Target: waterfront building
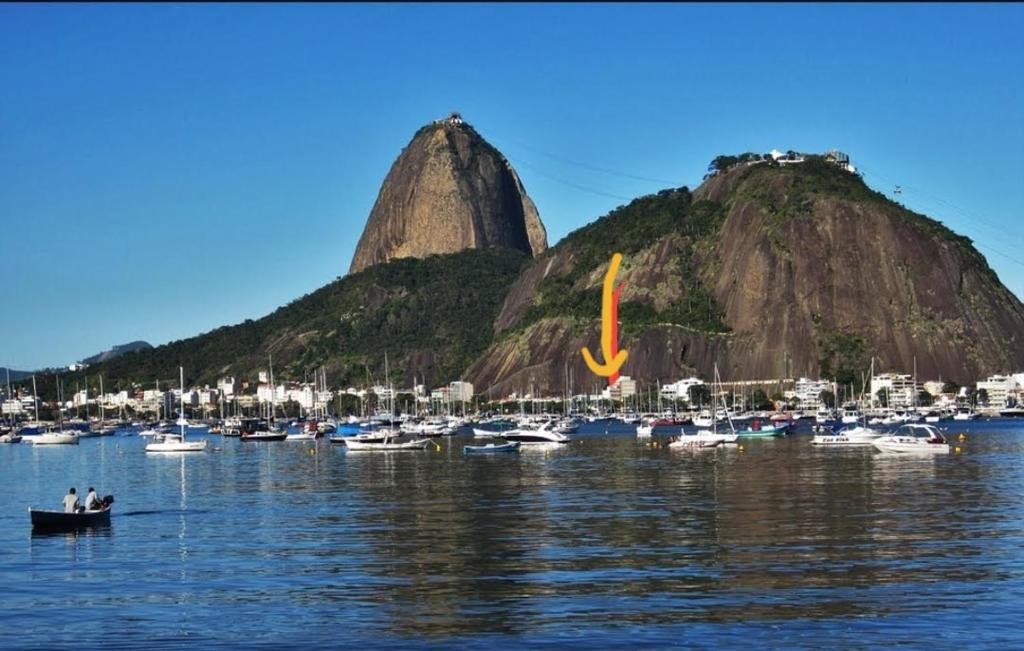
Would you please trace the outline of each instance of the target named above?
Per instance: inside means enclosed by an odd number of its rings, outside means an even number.
[[[700,386],[705,384],[702,379],[695,377],[688,377],[673,383],[662,385],[660,390],[662,398],[669,399],[679,399],[688,400],[690,388],[694,386]]]
[[[1005,408],[1011,403],[1011,399],[1018,393],[1019,386],[1013,375],[994,375],[977,383],[976,391],[979,393],[984,390],[987,395],[985,406],[995,408]]]
[[[0,412],[4,416],[17,416],[24,413],[24,408],[21,400],[14,399],[3,400],[2,406],[0,406]]]
[[[219,399],[219,392],[220,391],[208,388],[204,388],[196,391],[198,399],[198,404],[201,406],[216,405]]]
[[[451,400],[456,401],[471,401],[474,395],[474,388],[472,383],[461,381],[455,381],[450,383],[448,387]]]
[[[822,392],[827,391],[835,393],[835,389],[832,382],[827,380],[815,379],[811,379],[802,377],[797,380],[793,391],[794,397],[799,400],[800,409],[808,410],[812,409],[816,410],[823,407],[820,397]]]
[[[910,408],[916,405],[919,389],[918,385],[912,376],[908,374],[886,373],[871,377],[869,401],[874,406],[878,403],[878,392],[884,388],[888,390],[888,407],[900,409]]]
[[[227,398],[233,397],[240,389],[239,384],[233,375],[219,379],[216,388]]]
[[[618,380],[604,391],[605,397],[609,398],[612,400],[621,401],[631,397],[635,396],[637,392],[636,381],[628,376],[620,376]]]

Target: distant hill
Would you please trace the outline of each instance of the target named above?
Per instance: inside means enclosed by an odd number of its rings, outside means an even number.
[[[428,383],[454,380],[492,343],[492,324],[508,289],[529,255],[507,248],[468,249],[455,254],[396,259],[347,276],[294,301],[268,315],[153,348],[145,348],[91,365],[84,373],[68,373],[65,386],[75,380],[102,374],[108,385],[175,380],[179,365],[184,366],[187,382],[214,384],[219,377],[232,374],[241,379],[253,379],[268,366],[268,356],[272,354],[275,374],[279,379],[302,379],[306,373],[323,365],[331,383],[345,386],[365,384],[370,375],[375,382],[383,382],[384,354],[388,353],[392,382],[407,387],[414,377]]]
[[[152,345],[144,341],[134,341],[129,343],[114,346],[109,350],[103,352],[81,360],[85,364],[94,364],[111,360],[116,358],[124,354],[153,348]]]
[[[17,381],[31,376],[33,372],[25,371],[18,371],[4,367],[0,367],[0,382],[6,381],[8,369],[9,371],[11,381]]]

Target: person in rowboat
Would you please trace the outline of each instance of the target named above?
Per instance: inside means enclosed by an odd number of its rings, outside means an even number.
[[[99,510],[102,508],[101,502],[94,488],[90,486],[85,502],[85,507],[86,511]]]
[[[63,499],[64,513],[74,513],[78,512],[79,506],[79,500],[76,494],[76,488],[71,487],[68,494]]]

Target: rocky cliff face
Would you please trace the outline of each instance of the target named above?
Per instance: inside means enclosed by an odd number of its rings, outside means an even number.
[[[602,382],[587,370],[578,351],[582,345],[599,349],[600,286],[612,252],[621,251],[626,256],[618,280],[625,283],[620,312],[622,346],[631,352],[622,373],[646,382],[671,381],[693,372],[708,376],[717,362],[725,380],[757,380],[805,375],[859,382],[874,355],[877,370],[917,371],[920,377],[969,383],[985,374],[1024,367],[1024,307],[1001,283],[969,241],[928,218],[909,211],[867,188],[857,177],[818,159],[784,168],[765,163],[739,167],[713,177],[691,194],[683,189],[643,198],[576,232],[530,263],[510,290],[496,321],[497,341],[466,374],[478,387],[492,387],[497,396],[505,391],[562,390],[566,367],[575,379],[575,390],[593,389]]]
[[[450,118],[421,128],[392,166],[384,182],[352,260],[350,273],[395,258],[450,253],[472,248],[507,247],[535,255],[547,249],[546,233],[536,208],[511,165],[469,125],[458,119]]]

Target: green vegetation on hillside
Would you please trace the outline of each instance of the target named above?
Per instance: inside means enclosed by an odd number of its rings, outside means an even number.
[[[806,154],[804,162],[784,165],[768,160],[743,168],[739,173],[741,177],[736,198],[756,201],[767,214],[779,222],[810,214],[816,198],[825,197],[863,205],[872,205],[891,211],[926,235],[938,237],[957,246],[994,280],[998,280],[984,258],[974,247],[970,239],[953,231],[940,222],[908,209],[869,187],[860,176],[846,171],[820,156]],[[711,164],[732,165],[748,160],[756,160],[756,155],[744,154],[739,156],[720,156]],[[786,180],[785,192],[779,192],[772,186],[771,179],[780,177]]]
[[[516,325],[518,331],[544,318],[565,317],[591,322],[601,313],[601,286],[581,290],[573,289],[578,280],[606,264],[613,252],[621,252],[626,258],[650,246],[666,235],[677,234],[682,238],[681,252],[675,260],[677,274],[683,284],[683,299],[660,311],[650,303],[624,299],[619,308],[624,333],[628,335],[656,323],[671,323],[706,332],[724,332],[728,330],[722,320],[723,312],[700,281],[693,257],[693,251],[715,233],[725,216],[721,205],[707,201],[694,202],[689,189],[682,187],[642,197],[571,233],[535,263],[543,265],[547,255],[572,254],[574,266],[565,276],[550,276],[539,283],[534,303]]]
[[[92,378],[102,372],[108,387],[150,383],[176,378],[178,365],[184,365],[189,383],[211,383],[226,373],[253,380],[256,370],[267,368],[267,353],[273,353],[275,372],[279,378],[302,379],[305,371],[325,365],[332,385],[363,384],[369,371],[377,381],[382,379],[384,350],[388,352],[394,379],[408,371],[427,376],[428,382],[456,380],[472,361],[490,345],[493,335],[493,322],[508,289],[529,256],[510,249],[482,249],[418,259],[406,258],[390,261],[340,279],[294,301],[267,316],[147,350],[127,354],[86,370]],[[73,386],[82,374],[65,376],[65,387]],[[412,356],[423,366],[413,368]]]

